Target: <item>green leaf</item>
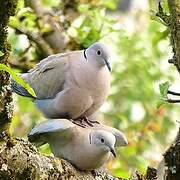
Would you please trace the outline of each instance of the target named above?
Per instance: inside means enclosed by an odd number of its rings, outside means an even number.
[[[158,22],[166,26],[167,26],[161,18],[157,16],[157,12],[153,10],[150,10],[150,16],[151,20],[157,21]]]
[[[14,80],[24,88],[34,97],[36,97],[36,95],[34,91],[30,86],[29,84],[25,82],[22,78],[16,75],[17,74],[13,72],[10,68],[5,65],[0,63],[0,70],[2,70],[8,72]]]
[[[159,86],[160,93],[162,96],[162,97],[166,98],[167,97],[167,93],[169,88],[171,84],[167,81],[165,83],[161,83]]]
[[[165,105],[166,101],[161,99],[157,101],[156,104],[156,108],[158,109],[164,105]]]
[[[110,9],[115,10],[116,9],[118,4],[118,0],[105,0],[107,1],[101,0],[103,1],[99,1],[103,4],[104,4],[104,6]]]
[[[84,13],[88,11],[90,7],[90,5],[88,4],[80,4],[78,7],[78,9],[80,13]]]
[[[52,1],[47,0],[43,0],[41,1],[44,6],[51,7],[58,7],[59,3],[59,1],[57,0],[50,0]]]
[[[0,57],[4,55],[4,54],[1,50],[0,53]]]

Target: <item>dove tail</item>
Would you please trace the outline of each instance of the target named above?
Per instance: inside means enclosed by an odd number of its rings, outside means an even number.
[[[15,81],[16,80],[11,79],[11,87],[13,91],[14,92],[21,96],[30,97],[30,98],[34,98],[28,91]]]
[[[37,147],[39,147],[45,144],[47,143],[43,140],[44,139],[40,137],[40,135],[41,134],[33,135],[28,134],[28,138],[29,142],[30,142],[36,146]]]

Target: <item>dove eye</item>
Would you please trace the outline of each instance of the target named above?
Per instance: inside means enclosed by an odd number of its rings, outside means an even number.
[[[103,138],[100,139],[102,144],[103,143],[105,142]]]
[[[101,55],[101,51],[99,49],[97,52],[97,55]]]

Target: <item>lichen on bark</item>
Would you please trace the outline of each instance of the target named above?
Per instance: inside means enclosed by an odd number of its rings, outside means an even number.
[[[171,38],[173,53],[174,53],[171,62],[172,63],[176,66],[179,73],[180,73],[180,1],[178,0],[168,0],[168,5],[170,13],[170,20],[169,27],[171,34]],[[165,179],[168,180],[179,180],[180,176],[180,129],[179,131],[175,141],[172,144],[164,154],[165,166],[167,166],[167,170],[165,172]]]
[[[179,180],[180,174],[180,128],[177,136],[174,142],[168,149],[164,154],[165,166],[167,166],[167,170],[165,172],[165,176],[164,176],[166,180]]]
[[[9,134],[8,131],[10,125],[12,114],[12,103],[11,105],[12,99],[11,94],[11,90],[9,86],[9,76],[6,72],[2,72],[1,70],[0,75],[0,137],[1,139],[7,136],[5,135],[8,134]],[[8,62],[8,59],[10,51],[10,46],[7,41],[7,26],[10,16],[12,16],[16,13],[15,12],[17,4],[17,0],[1,0],[0,5],[0,50],[1,54],[0,59],[0,63],[6,64],[7,66]]]
[[[20,139],[16,139],[13,144],[10,144],[4,141],[4,142],[0,144],[0,179],[4,179],[2,180],[9,179],[7,180],[14,179],[21,179],[25,180],[26,179],[33,180],[35,179],[40,180],[44,180],[49,179],[47,180],[64,179],[85,179],[89,180],[94,179],[91,173],[85,172],[80,171],[75,169],[74,167],[64,160],[61,160],[57,158],[51,157],[47,157],[40,154],[34,146],[30,143],[24,140]]]
[[[171,39],[173,51],[174,54],[172,59],[171,62],[176,66],[179,73],[180,73],[180,1],[178,0],[168,0],[168,4],[170,13],[170,22],[169,26],[171,34]]]

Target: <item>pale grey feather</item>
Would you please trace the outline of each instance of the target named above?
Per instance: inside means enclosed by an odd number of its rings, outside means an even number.
[[[96,42],[84,51],[76,51],[70,52],[63,54],[58,54],[52,55],[48,57],[43,60],[27,73],[20,75],[33,89],[37,97],[34,101],[39,109],[43,112],[46,117],[51,118],[70,118],[75,119],[89,116],[98,110],[107,98],[110,86],[110,68],[108,60],[109,54],[106,47],[102,43]],[[29,95],[24,89],[17,85],[13,82],[14,91],[23,96]]]
[[[72,123],[68,120],[64,119],[51,119],[41,123],[35,127],[29,134],[29,138],[32,143],[38,144],[48,142],[52,151],[55,156],[60,157],[67,160],[71,163],[77,167],[82,170],[90,170],[98,168],[102,166],[108,159],[111,151],[115,157],[115,152],[114,148],[117,137],[113,135],[114,129],[112,133],[111,130],[107,131],[108,127],[101,127],[100,125],[94,129],[90,127],[91,128],[83,128]],[[124,133],[118,134],[123,137],[120,138],[122,142],[126,142]]]

